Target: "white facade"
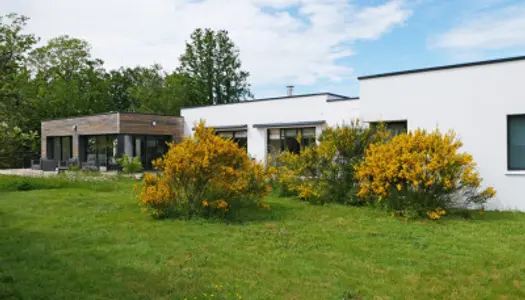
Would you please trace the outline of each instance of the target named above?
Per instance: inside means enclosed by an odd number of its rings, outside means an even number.
[[[232,104],[187,108],[181,110],[181,114],[184,118],[185,136],[191,136],[194,125],[202,119],[206,122],[206,126],[213,127],[235,127],[247,125],[248,145],[248,151],[249,155],[259,160],[265,160],[267,153],[267,127],[255,128],[254,125],[263,124],[281,124],[281,128],[292,127],[302,127],[300,126],[287,126],[286,124],[323,121],[327,123],[315,125],[317,138],[326,126],[341,125],[359,117],[359,100],[350,98],[347,99],[333,94],[315,94],[309,95],[257,100]]]
[[[525,210],[525,171],[508,171],[507,166],[507,115],[525,114],[525,59],[511,61],[460,67],[371,78],[360,78],[361,111],[364,122],[406,120],[409,129],[424,128],[430,130],[438,128],[442,131],[453,129],[464,143],[463,150],[471,153],[478,164],[478,168],[486,186],[493,186],[497,191],[497,197],[488,205],[495,209],[514,209]]]
[[[525,115],[525,57],[501,60],[369,76],[360,78],[360,100],[331,94],[321,94],[287,97],[232,104],[183,109],[181,114],[184,118],[185,135],[190,136],[195,123],[203,119],[209,127],[245,126],[247,130],[249,155],[263,161],[267,154],[267,129],[259,124],[281,123],[284,128],[286,124],[317,121],[316,138],[326,126],[347,123],[355,119],[360,119],[366,122],[406,121],[409,130],[420,128],[431,130],[438,128],[442,131],[454,130],[464,145],[463,150],[473,155],[483,179],[484,186],[493,186],[497,191],[497,197],[489,203],[489,208],[511,210],[516,209],[525,211],[525,171],[508,171],[508,115]],[[525,140],[525,132],[519,131],[520,139]],[[525,142],[520,146],[525,157]]]

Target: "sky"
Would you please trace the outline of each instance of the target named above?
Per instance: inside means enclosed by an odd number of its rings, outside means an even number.
[[[286,95],[286,85],[294,85],[296,94],[328,92],[351,96],[359,96],[358,76],[410,69],[521,55],[525,55],[525,0],[44,0],[0,0],[0,15],[15,12],[31,17],[27,30],[42,38],[41,43],[63,34],[87,40],[91,44],[93,56],[104,60],[106,69],[141,65],[146,66],[158,63],[168,70],[174,70],[192,31],[196,28],[226,29],[239,49],[243,68],[251,73],[250,80],[255,98],[260,98]]]

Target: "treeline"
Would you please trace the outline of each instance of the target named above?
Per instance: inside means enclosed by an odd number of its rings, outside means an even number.
[[[37,47],[39,37],[24,31],[29,18],[16,14],[10,14],[0,18],[0,122],[21,128],[23,132],[40,131],[40,120],[76,116],[110,111],[155,113],[162,114],[179,115],[181,107],[242,101],[253,97],[248,82],[249,73],[241,69],[238,49],[228,36],[227,31],[218,31],[197,29],[193,32],[184,52],[179,57],[179,66],[174,72],[169,72],[159,65],[130,67],[126,66],[115,70],[105,70],[103,60],[92,56],[90,42],[65,35],[51,39],[44,45]],[[174,52],[174,65],[177,56]]]
[[[215,31],[208,29],[196,29],[192,34],[184,52],[178,58],[178,67],[175,71],[169,72],[158,64],[147,67],[139,66],[134,67],[126,66],[112,70],[104,69],[104,61],[91,55],[91,47],[88,41],[64,35],[49,40],[43,45],[39,45],[40,38],[24,30],[30,18],[17,14],[0,15],[0,125],[0,141],[11,143],[10,148],[0,144],[0,155],[6,160],[16,152],[29,151],[30,145],[39,144],[27,141],[27,134],[39,136],[41,120],[92,114],[111,111],[155,113],[160,114],[179,115],[181,107],[236,102],[253,98],[248,81],[249,73],[242,70],[238,49],[225,31]],[[18,144],[17,136],[23,134],[26,142]],[[174,52],[174,66],[177,58]]]

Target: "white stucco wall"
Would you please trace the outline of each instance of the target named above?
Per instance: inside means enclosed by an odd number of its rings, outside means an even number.
[[[181,114],[184,118],[185,135],[190,136],[195,123],[202,119],[206,121],[207,126],[215,126],[248,125],[248,153],[253,157],[259,160],[265,160],[267,150],[267,130],[263,128],[253,128],[253,124],[284,123],[319,121],[325,120],[327,126],[346,123],[359,117],[359,100],[351,100],[327,102],[328,98],[333,100],[335,96],[323,95],[287,98],[263,101],[259,101],[222,105],[182,109]],[[318,137],[325,125],[316,126],[316,136]]]
[[[407,120],[409,129],[423,128],[432,129],[438,127],[443,131],[453,128],[464,143],[464,150],[472,154],[477,163],[485,185],[494,186],[498,193],[497,198],[490,203],[491,208],[525,210],[525,172],[507,172],[507,114],[525,114],[525,60],[517,61],[393,76],[360,80],[360,97],[362,116],[365,121]]]

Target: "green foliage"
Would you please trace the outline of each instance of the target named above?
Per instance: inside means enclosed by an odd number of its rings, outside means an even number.
[[[41,120],[79,116],[111,111],[130,112],[140,112],[171,115],[180,115],[180,108],[189,105],[236,102],[252,97],[247,80],[249,73],[241,70],[238,50],[225,31],[197,30],[192,36],[193,42],[188,44],[185,54],[180,57],[180,67],[177,72],[167,73],[159,64],[148,67],[123,68],[108,71],[104,68],[103,61],[91,55],[91,47],[88,41],[66,35],[51,38],[44,44],[36,46],[39,38],[32,34],[24,34],[29,18],[15,14],[0,16],[0,121],[19,128],[24,132],[41,132]]]
[[[36,132],[30,132],[26,133],[17,127],[12,127],[4,122],[0,122],[0,168],[19,167],[23,158],[16,154],[36,151],[38,147],[37,143],[38,137]]]
[[[0,122],[8,122],[12,124],[14,120],[26,117],[18,108],[23,104],[24,100],[22,91],[28,79],[29,74],[24,66],[28,52],[38,40],[33,34],[24,34],[23,30],[29,18],[15,14],[9,14],[5,16],[0,16]]]
[[[140,172],[144,169],[143,168],[141,161],[139,157],[133,157],[132,160],[128,154],[124,154],[121,158],[117,158],[117,162],[122,168],[122,172],[123,172],[127,174],[132,174]]]
[[[81,169],[81,165],[78,163],[72,163],[68,165],[68,171],[75,172],[80,171]]]
[[[228,32],[223,30],[215,31],[208,29],[196,29],[191,36],[191,42],[186,43],[186,49],[184,54],[179,58],[180,62],[180,67],[176,70],[181,74],[186,93],[186,104],[193,106],[200,105],[207,105],[239,102],[246,99],[253,98],[248,81],[249,73],[241,69],[241,62],[239,58],[239,50],[228,36]]]
[[[364,202],[356,195],[358,191],[357,182],[355,175],[355,167],[363,161],[366,148],[371,144],[385,140],[388,136],[381,126],[374,128],[363,127],[358,121],[352,121],[348,125],[325,129],[319,139],[319,144],[310,146],[302,149],[300,154],[285,152],[278,157],[276,162],[279,166],[279,181],[281,185],[281,191],[288,194],[295,193],[300,198],[315,204],[323,204],[329,202],[334,202],[360,206]]]
[[[154,65],[150,68],[137,67],[132,69],[134,84],[130,87],[128,92],[130,99],[134,99],[134,104],[130,108],[131,110],[148,113],[175,115],[180,115],[180,109],[184,103],[184,91],[180,74],[175,73],[169,74],[164,71],[160,65]]]

